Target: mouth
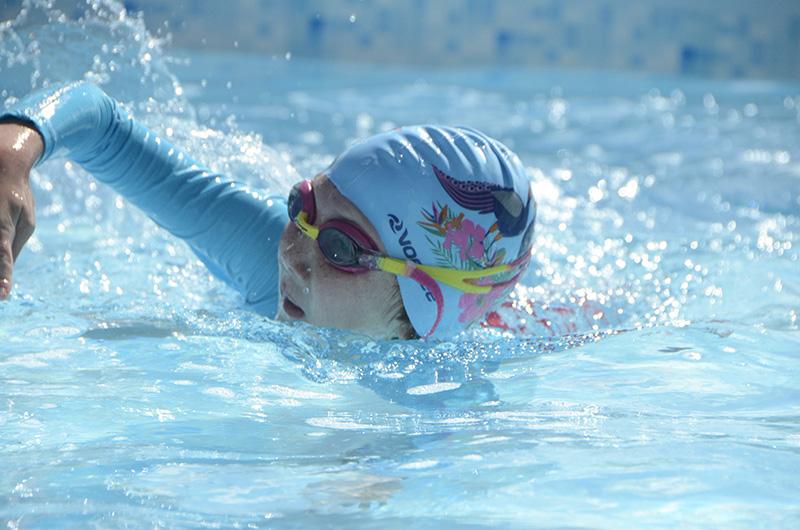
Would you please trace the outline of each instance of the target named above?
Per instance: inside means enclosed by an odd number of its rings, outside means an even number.
[[[279,292],[281,299],[279,314],[283,312],[283,315],[292,319],[303,319],[305,316],[305,311],[296,303],[290,298],[291,291],[289,288],[289,282],[287,278],[286,272],[282,264],[280,264],[279,277],[280,275],[279,288]]]
[[[305,315],[303,309],[298,306],[294,303],[287,297],[284,297],[282,307],[286,315],[294,319],[302,319]]]

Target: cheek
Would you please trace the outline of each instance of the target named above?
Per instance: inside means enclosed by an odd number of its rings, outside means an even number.
[[[351,275],[339,271],[326,264],[321,265],[312,281],[312,292],[315,305],[324,312],[327,317],[332,319],[338,316],[342,316],[342,308],[349,306],[354,300],[358,300],[362,291],[359,279]]]
[[[307,321],[318,326],[356,329],[377,333],[383,332],[387,325],[387,305],[392,285],[391,278],[387,275],[374,273],[360,274],[351,274],[340,271],[329,265],[316,247],[316,243],[301,232],[293,223],[289,223],[282,233],[279,246],[279,260],[289,279],[298,288],[308,288],[308,297],[305,306]]]
[[[325,271],[317,275],[318,281],[314,281],[314,307],[320,312],[316,313],[320,321],[325,321],[327,326],[359,329],[371,329],[378,325],[385,325],[387,320],[386,313],[386,305],[391,289],[383,275],[371,274],[351,275],[325,266]]]

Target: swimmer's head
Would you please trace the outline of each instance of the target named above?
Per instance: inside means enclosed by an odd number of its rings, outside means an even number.
[[[336,159],[325,173],[338,191],[368,220],[380,246],[380,252],[407,264],[397,277],[404,310],[418,336],[449,337],[479,321],[508,295],[529,263],[536,208],[529,179],[518,157],[501,143],[473,129],[459,127],[413,126],[375,135],[353,146]],[[374,296],[368,292],[352,293],[356,298]],[[376,271],[373,275],[390,276]]]
[[[277,318],[281,320],[301,320],[317,326],[350,329],[378,338],[412,338],[414,333],[404,315],[396,278],[392,274],[378,273],[355,274],[340,270],[328,263],[315,240],[304,234],[291,220],[283,232],[278,253],[280,296]],[[347,199],[338,191],[325,174],[320,174],[312,181],[315,204],[314,225],[321,226],[331,221],[345,221],[359,227],[368,238],[376,243],[380,252],[386,252],[378,233],[367,218]]]

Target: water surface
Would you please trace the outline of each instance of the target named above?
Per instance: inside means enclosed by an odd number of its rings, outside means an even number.
[[[38,207],[38,230],[17,263],[13,298],[0,306],[0,518],[9,528],[240,527],[487,528],[800,527],[797,480],[800,469],[799,253],[800,203],[800,86],[794,82],[714,81],[605,72],[530,71],[509,68],[456,70],[321,63],[291,58],[162,51],[162,43],[110,2],[88,6],[79,21],[32,3],[28,16],[0,28],[0,95],[9,101],[51,81],[86,78],[101,84],[149,125],[216,169],[270,191],[285,191],[296,179],[318,173],[354,139],[404,124],[431,122],[471,125],[501,139],[520,155],[535,182],[539,211],[534,263],[518,295],[553,320],[520,334],[480,329],[450,342],[378,342],[324,330],[280,325],[244,311],[236,294],[210,276],[187,248],[71,163],[50,161],[32,175]],[[583,318],[587,301],[603,310],[602,319]],[[559,321],[557,307],[579,315]]]

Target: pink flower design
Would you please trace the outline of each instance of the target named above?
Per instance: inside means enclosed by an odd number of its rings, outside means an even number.
[[[482,258],[484,254],[483,242],[485,237],[485,232],[481,226],[477,225],[468,219],[464,219],[459,226],[452,228],[448,227],[443,246],[448,251],[454,243],[460,250],[461,261],[466,261],[467,257],[476,258]]]
[[[462,294],[459,300],[459,307],[463,310],[459,316],[459,321],[468,324],[484,316],[497,305],[497,302],[505,298],[511,291],[524,271],[530,259],[530,254],[524,254],[508,264],[509,269],[492,276],[479,279],[476,283],[480,285],[492,285],[490,292],[483,294],[474,294],[466,293]]]
[[[459,307],[463,310],[459,316],[459,322],[466,323],[470,323],[484,316],[488,311],[494,307],[497,301],[505,297],[513,286],[513,282],[511,285],[505,284],[495,285],[488,293],[482,294],[478,294],[464,293],[459,300]]]

